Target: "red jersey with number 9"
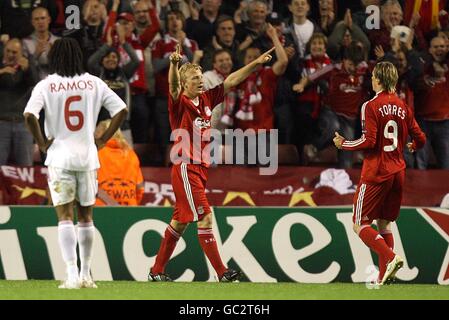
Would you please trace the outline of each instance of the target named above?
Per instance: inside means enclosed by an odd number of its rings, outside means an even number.
[[[396,173],[402,170],[406,167],[403,155],[409,136],[411,136],[414,149],[421,148],[425,143],[426,137],[418,125],[410,108],[394,93],[390,93],[381,91],[372,99],[364,103],[361,110],[362,132],[362,136],[358,140],[350,141],[346,140],[342,145],[342,149],[347,150],[364,150],[364,159],[361,177],[361,182],[370,183],[379,183],[386,180]]]
[[[95,145],[94,134],[99,113],[102,106],[106,108],[112,117],[127,106],[101,79],[87,73],[69,78],[53,74],[38,83],[35,87],[23,113],[30,113],[39,118],[40,111],[44,108],[45,116],[45,132],[48,139],[55,139],[48,150],[45,165],[58,168],[77,171],[87,171],[99,168],[97,149]]]

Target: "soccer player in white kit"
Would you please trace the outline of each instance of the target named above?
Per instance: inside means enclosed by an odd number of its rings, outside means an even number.
[[[113,135],[127,115],[128,111],[124,102],[100,79],[83,71],[82,51],[75,39],[63,38],[54,43],[49,53],[50,75],[37,84],[24,111],[25,121],[41,151],[47,153],[45,164],[48,168],[48,183],[52,199],[58,218],[58,238],[63,258],[67,266],[67,279],[58,287],[67,289],[88,288],[97,288],[91,277],[90,268],[95,229],[93,223],[92,210],[96,197],[98,187],[96,173],[99,166],[98,151]],[[112,118],[111,124],[101,137],[93,138],[99,112],[102,106],[108,110]],[[43,108],[45,113],[45,138],[38,123],[39,113]],[[75,203],[77,207],[78,226],[77,235],[73,223]],[[76,246],[78,241],[81,269],[78,273]]]

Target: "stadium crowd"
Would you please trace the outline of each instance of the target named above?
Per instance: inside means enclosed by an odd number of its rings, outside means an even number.
[[[180,43],[183,60],[200,64],[203,68],[205,85],[212,87],[222,82],[231,72],[255,59],[279,40],[288,59],[285,66],[275,72],[268,66],[255,72],[235,90],[228,93],[223,104],[213,110],[212,126],[220,130],[228,128],[255,129],[279,129],[279,143],[295,145],[300,155],[298,164],[303,164],[330,146],[336,130],[350,140],[360,136],[360,110],[363,103],[374,96],[371,86],[371,71],[377,61],[389,61],[395,64],[401,76],[396,93],[414,110],[416,119],[427,136],[426,146],[414,154],[406,154],[407,166],[427,170],[431,158],[435,159],[434,167],[449,169],[449,0],[270,0],[15,0],[1,0],[0,5],[0,104],[0,164],[33,165],[33,139],[25,127],[22,113],[34,85],[48,74],[48,52],[55,40],[61,37],[74,37],[83,48],[85,69],[104,80],[128,105],[130,112],[121,129],[130,146],[156,144],[161,165],[170,145],[170,129],[167,104],[169,56]],[[339,149],[337,167],[352,168],[355,157]],[[81,18],[78,26],[75,7],[79,8]],[[370,11],[373,4],[380,10]]]

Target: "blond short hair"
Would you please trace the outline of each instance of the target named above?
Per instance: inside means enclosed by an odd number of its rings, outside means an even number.
[[[374,77],[379,81],[383,88],[383,89],[391,93],[396,91],[396,86],[399,78],[397,69],[392,63],[388,62],[381,62],[375,65],[373,72]]]
[[[130,150],[131,148],[127,141],[126,141],[125,137],[120,129],[117,129],[117,130],[112,137],[112,139],[114,139],[118,141],[119,145],[122,150]],[[101,121],[97,126],[96,129],[95,134],[99,136],[101,135],[107,130],[111,123],[111,119]]]
[[[198,70],[202,72],[202,68],[200,65],[191,63],[185,63],[180,67],[179,72],[180,76],[181,86],[184,86],[186,82],[187,78],[187,73]]]

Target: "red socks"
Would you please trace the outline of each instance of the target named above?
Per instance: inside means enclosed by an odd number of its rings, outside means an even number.
[[[223,264],[217,248],[216,241],[211,228],[198,228],[198,236],[199,242],[204,252],[219,276],[221,276],[228,269]],[[151,268],[151,272],[155,274],[162,273],[165,271],[165,267],[171,256],[181,235],[169,225],[165,232],[164,238],[161,243],[154,266]]]
[[[379,257],[379,262],[381,258],[385,261],[390,261],[394,258],[395,254],[389,247],[383,237],[375,230],[370,226],[362,226],[362,227],[359,233],[359,236],[364,243],[371,249],[377,253]]]
[[[171,256],[181,235],[169,225],[168,226],[165,232],[164,238],[161,243],[156,259],[154,266],[150,269],[153,274],[164,273],[165,267]]]
[[[384,239],[384,240],[388,247],[392,250],[394,249],[394,239],[391,230],[382,230],[380,234]],[[386,270],[386,266],[388,261],[386,261],[383,257],[379,256],[379,280],[383,280],[382,279]]]
[[[223,264],[220,256],[218,250],[217,246],[216,241],[211,228],[198,228],[198,236],[199,242],[204,252],[208,258],[220,278],[227,269]]]

